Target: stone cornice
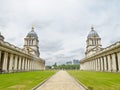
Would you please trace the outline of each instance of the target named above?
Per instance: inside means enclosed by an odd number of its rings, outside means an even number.
[[[9,53],[16,54],[14,55],[19,55],[24,57],[36,60],[40,61],[39,60],[45,61],[39,57],[37,57],[34,55],[30,53],[29,53],[26,51],[18,47],[7,42],[1,41],[0,42],[0,50],[5,51]]]
[[[82,63],[83,63],[90,60],[101,57],[107,55],[120,51],[120,41],[117,42],[111,45],[96,53],[90,56],[84,58],[79,62]]]

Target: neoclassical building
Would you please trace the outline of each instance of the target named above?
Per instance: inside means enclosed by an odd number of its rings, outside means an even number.
[[[32,26],[32,30],[29,32],[24,40],[24,48],[22,49],[13,45],[9,43],[4,41],[4,35],[3,37],[0,33],[0,73],[18,72],[23,71],[41,70],[44,70],[45,68],[45,60],[41,58],[40,57],[39,46],[39,42],[37,34],[34,32],[34,28]]]
[[[97,32],[95,31],[93,27],[92,26],[90,33],[89,33],[86,41],[87,43],[85,55],[86,55],[85,58],[83,58],[80,62],[80,70],[88,70],[99,71],[114,72],[119,72],[120,70],[120,41],[117,42],[112,45],[109,46],[105,48],[102,48],[101,39]]]

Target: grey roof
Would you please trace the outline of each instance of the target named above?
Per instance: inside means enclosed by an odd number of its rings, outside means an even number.
[[[95,31],[93,27],[90,29],[92,29],[88,35],[88,38],[98,37],[99,39],[99,36],[97,32]]]
[[[38,38],[37,34],[34,32],[34,28],[32,28],[31,33],[30,31],[27,35],[27,37],[33,37]]]

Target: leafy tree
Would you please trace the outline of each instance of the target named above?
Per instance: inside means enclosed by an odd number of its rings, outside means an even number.
[[[63,64],[58,66],[57,66],[53,69],[59,69],[72,70],[78,70],[80,67],[80,65],[67,65]]]

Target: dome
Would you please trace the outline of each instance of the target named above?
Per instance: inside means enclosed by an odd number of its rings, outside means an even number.
[[[33,37],[38,38],[37,34],[34,32],[34,28],[33,26],[31,32],[28,33],[27,37]]]
[[[98,33],[95,31],[93,27],[91,27],[91,30],[89,34],[88,33],[88,38],[99,37]]]

